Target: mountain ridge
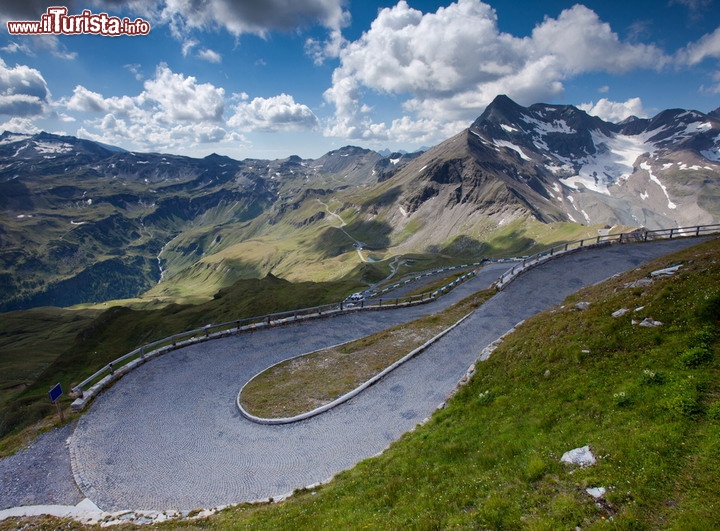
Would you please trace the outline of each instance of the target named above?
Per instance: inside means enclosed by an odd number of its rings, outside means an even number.
[[[439,253],[478,257],[527,251],[546,239],[590,234],[602,227],[677,227],[720,222],[720,109],[707,113],[670,108],[650,118],[631,117],[619,123],[606,122],[573,106],[540,103],[525,107],[500,94],[467,129],[423,152],[382,154],[359,146],[345,146],[312,160],[293,155],[278,160],[246,159],[241,161],[213,153],[203,158],[126,151],[79,138],[41,133],[32,136],[4,131],[0,139],[0,312],[47,303],[60,306],[109,299],[110,291],[93,272],[105,271],[115,287],[126,286],[112,297],[165,296],[219,289],[239,278],[263,276],[270,271],[293,280],[339,279],[352,274],[360,260],[379,260],[403,253]],[[84,284],[87,290],[62,288],[82,274],[98,280]]]

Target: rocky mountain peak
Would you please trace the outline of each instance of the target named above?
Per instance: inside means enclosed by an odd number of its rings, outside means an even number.
[[[496,124],[516,125],[522,118],[526,109],[515,102],[506,95],[498,95],[486,108],[480,117],[471,125],[471,129],[475,128],[479,128],[489,123]]]

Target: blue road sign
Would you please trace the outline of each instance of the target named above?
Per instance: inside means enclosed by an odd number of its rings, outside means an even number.
[[[57,383],[49,392],[50,399],[53,403],[57,401],[57,400],[63,393],[60,383]]]

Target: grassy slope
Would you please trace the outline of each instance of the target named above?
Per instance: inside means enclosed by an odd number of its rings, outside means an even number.
[[[30,382],[58,357],[58,345],[71,343],[77,333],[93,319],[100,312],[91,310],[77,311],[70,311],[53,308],[39,308],[27,311],[3,314],[0,320],[0,409],[26,388]]]
[[[23,384],[23,389],[18,388],[0,404],[0,436],[16,431],[54,412],[46,394],[51,386],[59,381],[67,392],[73,386],[109,362],[143,344],[177,333],[197,328],[209,323],[222,323],[241,318],[335,302],[362,286],[354,281],[327,283],[292,283],[273,277],[261,279],[242,280],[220,291],[213,300],[197,305],[170,305],[156,310],[134,310],[124,307],[113,307],[99,314],[91,311],[47,310],[52,316],[52,321],[45,321],[52,330],[48,331],[36,319],[40,318],[40,310],[4,314],[0,328],[0,345],[6,346],[0,361],[8,360],[4,367],[8,372],[1,382],[8,387]],[[32,348],[31,353],[39,353],[39,357],[23,354],[23,347]],[[72,399],[67,394],[61,400],[66,407]]]
[[[670,257],[571,296],[564,306],[530,319],[482,364],[471,381],[429,423],[406,435],[383,454],[338,475],[331,484],[303,492],[280,504],[229,509],[201,524],[174,522],[170,527],[196,529],[356,529],[373,528],[574,529],[708,529],[720,527],[720,464],[720,373],[718,329],[720,322],[720,240]],[[599,458],[596,465],[581,470],[559,463],[564,451],[588,444]],[[650,271],[682,261],[681,273],[643,288],[623,288],[624,284],[646,276]],[[631,323],[649,315],[664,323],[660,328],[643,328]],[[607,493],[597,502],[584,491],[590,487],[606,487]],[[634,309],[642,306],[644,310],[615,318],[610,314],[623,307]],[[588,311],[576,311],[573,305],[580,300],[592,302]]]

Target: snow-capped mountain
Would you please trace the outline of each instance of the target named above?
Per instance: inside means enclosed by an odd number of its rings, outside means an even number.
[[[239,278],[275,274],[294,280],[346,278],[358,264],[357,242],[376,260],[405,253],[440,253],[471,258],[520,254],[551,242],[585,236],[610,226],[660,228],[720,223],[720,109],[707,114],[684,110],[667,110],[650,119],[631,118],[614,125],[571,106],[539,104],[523,107],[500,95],[469,128],[425,152],[382,154],[350,145],[330,152],[317,159],[237,160],[214,154],[201,158],[155,153],[136,153],[68,136],[4,133],[0,135],[0,311],[43,305],[63,305],[136,296],[142,293],[185,293],[183,284],[225,287]]]
[[[618,124],[609,123],[571,106],[538,104],[523,108],[505,96],[499,96],[469,128],[484,150],[495,151],[508,170],[534,179],[534,189],[548,201],[563,210],[568,220],[586,224],[635,225],[655,228],[717,222],[720,216],[720,208],[717,202],[720,191],[720,121],[717,111],[705,114],[696,111],[667,110],[650,119],[630,118]]]

